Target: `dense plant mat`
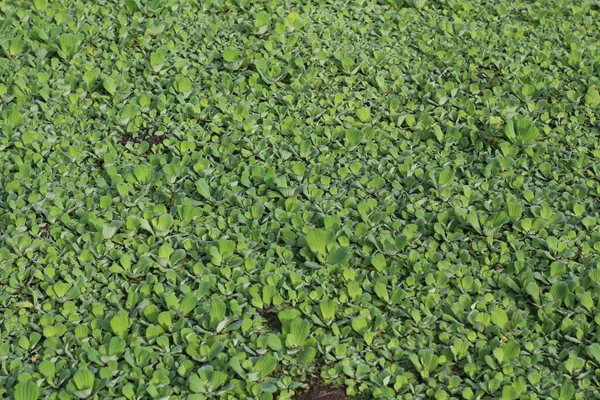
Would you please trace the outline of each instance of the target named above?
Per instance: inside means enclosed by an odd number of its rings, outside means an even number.
[[[270,399],[311,398],[320,393],[334,398],[431,399],[600,399],[600,252],[599,207],[600,5],[595,1],[429,0],[384,1],[34,0],[0,1],[0,398],[17,399]]]

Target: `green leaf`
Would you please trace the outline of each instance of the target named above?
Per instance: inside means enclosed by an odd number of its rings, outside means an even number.
[[[173,216],[169,215],[171,214],[161,214],[156,222],[155,227],[155,231],[159,234],[165,234],[169,232],[173,224],[174,220]]]
[[[420,362],[422,366],[424,371],[434,371],[439,364],[439,357],[435,354],[433,350],[427,349],[425,350],[419,350],[419,356]]]
[[[317,354],[317,350],[313,347],[309,346],[304,348],[299,352],[298,357],[299,362],[305,365],[310,365],[314,360]]]
[[[363,293],[363,291],[359,283],[354,281],[350,281],[347,285],[348,294],[351,298],[355,298]]]
[[[472,209],[469,212],[466,219],[469,224],[474,228],[476,232],[481,234],[482,233],[481,228],[478,217],[476,211]]]
[[[24,382],[20,382],[15,385],[14,392],[14,400],[38,400],[40,393],[40,388],[32,381],[31,380]]]
[[[2,112],[3,118],[4,123],[9,126],[14,128],[20,125],[25,121],[21,114],[19,107],[13,103],[8,105],[4,111]]]
[[[504,329],[508,323],[508,315],[505,310],[501,309],[495,309],[491,314],[491,321],[502,329]]]
[[[139,107],[135,104],[130,103],[125,105],[121,111],[118,123],[122,125],[127,125],[135,116],[139,114]]]
[[[194,310],[198,303],[198,301],[197,296],[193,293],[189,292],[191,293],[187,293],[180,303],[180,310],[184,316],[188,314],[193,310]]]
[[[192,83],[191,81],[188,77],[182,76],[175,81],[174,86],[177,92],[183,94],[190,93],[192,89]]]
[[[46,10],[48,5],[47,0],[34,0],[34,6],[37,11],[42,11]]]
[[[518,203],[514,202],[510,202],[507,206],[508,213],[507,213],[510,218],[517,219],[521,217],[523,210],[522,206]]]
[[[64,298],[72,287],[73,286],[69,283],[63,282],[58,282],[53,285],[52,286],[52,291],[53,289],[55,295],[60,298]]]
[[[387,263],[385,257],[382,253],[377,253],[376,255],[371,258],[371,265],[378,271],[384,271],[386,267]]]
[[[196,188],[199,194],[206,199],[210,200],[212,199],[210,186],[206,180],[201,178],[196,183]]]
[[[109,240],[107,239],[112,239],[116,233],[122,225],[122,221],[112,221],[109,223],[103,224],[102,233],[104,239]]]
[[[575,394],[576,392],[574,385],[570,382],[568,382],[560,385],[558,400],[571,400]]]
[[[594,306],[594,302],[592,294],[588,291],[586,291],[578,295],[578,299],[581,305],[589,311],[591,311],[595,308]]]
[[[254,25],[257,29],[258,28],[268,25],[270,23],[271,15],[263,11],[262,11],[258,13],[257,13],[254,20]]]
[[[504,354],[504,358],[505,362],[509,362],[515,359],[519,356],[520,352],[520,345],[515,341],[509,341],[509,342],[503,345],[502,348]]]
[[[101,72],[99,68],[95,68],[85,72],[83,75],[83,79],[86,84],[87,84],[90,88],[99,76],[100,76]]]
[[[519,139],[524,143],[528,143],[536,140],[539,135],[539,131],[536,125],[531,121],[525,118],[518,118],[516,122],[516,129]]]
[[[108,354],[114,356],[120,356],[124,352],[126,345],[126,343],[124,339],[118,336],[113,336],[110,341],[109,344],[108,350]]]
[[[347,247],[339,247],[330,253],[328,259],[328,263],[332,265],[343,264],[345,264],[349,257],[349,252]]]
[[[384,281],[378,280],[373,287],[373,290],[378,297],[382,300],[388,302],[390,301],[390,299],[387,287],[387,283]]]
[[[253,372],[258,372],[260,379],[263,379],[270,375],[276,369],[278,364],[277,359],[269,354],[267,354],[256,361],[252,369]]]
[[[594,343],[586,347],[586,353],[593,358],[596,362],[600,364],[600,344],[598,343]]]
[[[426,0],[406,0],[406,2],[409,6],[418,10],[419,10],[425,7],[426,4]]]
[[[451,185],[453,183],[455,176],[453,171],[449,170],[442,170],[440,174],[439,173],[438,182],[439,186],[443,187]]]
[[[106,76],[103,80],[103,87],[110,95],[114,96],[116,92],[117,88],[117,85],[115,81],[112,77]]]
[[[228,364],[234,372],[238,374],[242,379],[247,379],[247,375],[243,368],[242,367],[240,362],[239,357],[235,356],[230,359],[230,360]]]
[[[112,331],[116,334],[122,334],[126,332],[129,328],[130,321],[129,316],[127,312],[122,310],[115,314],[110,320],[110,324]]]
[[[73,56],[76,52],[78,48],[81,41],[80,37],[76,35],[68,34],[62,34],[59,38],[59,46],[62,51],[64,58],[69,58]]]
[[[226,62],[230,62],[232,63],[237,61],[239,57],[237,49],[236,49],[232,47],[228,47],[223,53],[223,58]]]
[[[502,363],[504,359],[504,352],[502,348],[498,347],[493,350],[493,354],[496,359],[499,363]]]
[[[350,128],[352,129],[347,130],[345,134],[345,146],[350,148],[355,146],[361,143],[363,136],[361,131],[355,128]]]
[[[144,315],[149,321],[153,323],[157,323],[158,322],[158,318],[159,310],[157,306],[153,304],[150,304],[144,308]]]
[[[351,323],[353,330],[362,335],[363,334],[367,331],[370,325],[368,319],[362,316],[358,316],[360,317],[353,318]]]
[[[228,376],[225,372],[219,371],[214,371],[210,376],[209,384],[209,388],[213,391],[221,386],[227,381],[228,377]]]
[[[417,354],[411,353],[408,357],[417,371],[419,371],[419,372],[423,370],[423,366],[422,366],[419,358]]]
[[[370,121],[371,117],[371,113],[369,108],[365,107],[360,107],[362,108],[357,109],[356,114],[360,121],[362,122],[366,122]]]
[[[162,69],[165,63],[168,52],[166,49],[162,48],[156,51],[151,53],[150,56],[150,65],[152,70],[156,73],[160,72]]]
[[[557,282],[552,285],[550,292],[551,297],[554,301],[561,302],[565,299],[568,293],[568,287],[566,283],[564,282]]]
[[[56,373],[55,363],[47,360],[41,362],[38,366],[38,370],[40,374],[49,379],[53,379],[55,377]]]
[[[210,321],[209,323],[211,328],[216,328],[224,320],[227,308],[225,302],[220,299],[214,299],[210,301],[210,306],[209,315]]]
[[[337,305],[335,301],[330,299],[326,299],[321,302],[319,307],[321,312],[321,315],[324,320],[332,320],[335,316]]]
[[[588,87],[585,97],[585,104],[588,106],[595,107],[600,105],[600,95],[598,87],[596,85],[592,85]]]
[[[133,172],[136,179],[138,183],[143,184],[148,184],[152,176],[153,170],[151,166],[149,165],[138,165],[134,167]]]
[[[170,312],[166,311],[165,311],[158,313],[157,321],[164,329],[168,331],[172,331],[173,327],[171,316]]]
[[[217,371],[211,366],[205,366],[200,369],[198,373],[190,375],[188,382],[191,391],[197,393],[212,393],[226,382],[229,376],[225,372]]]
[[[504,132],[505,135],[510,142],[515,143],[516,143],[516,140],[517,136],[515,131],[514,124],[513,120],[508,120],[505,127]]]
[[[87,368],[82,368],[84,369],[80,369],[74,374],[72,379],[74,383],[76,388],[81,391],[84,391],[92,389],[94,384],[94,373]]]
[[[325,256],[327,253],[327,247],[335,241],[335,234],[331,231],[318,228],[312,230],[307,233],[305,238],[308,245],[310,249],[315,255],[320,256]]]
[[[290,333],[286,336],[286,340],[285,342],[287,347],[299,347],[303,345],[307,338],[310,332],[310,323],[307,321],[300,318],[297,318],[290,322]]]
[[[266,343],[268,347],[275,351],[279,351],[282,350],[283,346],[281,340],[278,335],[274,334],[271,334],[267,335],[267,341]]]
[[[233,255],[236,248],[236,244],[234,241],[226,239],[219,239],[218,244],[218,248],[220,256],[221,255],[225,258],[230,257]]]
[[[525,287],[525,292],[531,296],[536,304],[540,304],[540,289],[536,282],[531,281],[533,282],[528,282]]]

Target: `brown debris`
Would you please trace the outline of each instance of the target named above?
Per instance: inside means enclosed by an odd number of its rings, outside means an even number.
[[[161,143],[166,138],[166,134],[157,135],[158,128],[154,123],[152,126],[152,131],[149,127],[141,128],[136,137],[133,136],[133,133],[126,131],[119,141],[120,145],[124,145],[129,142],[136,143],[140,143],[144,141],[149,142],[149,149],[156,145]]]
[[[348,398],[345,393],[343,389],[331,386],[324,383],[314,383],[316,384],[311,384],[309,390],[306,392],[295,395],[293,399],[296,400],[345,400]]]

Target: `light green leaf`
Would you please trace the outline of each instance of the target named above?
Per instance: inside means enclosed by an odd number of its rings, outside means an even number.
[[[513,120],[508,120],[505,127],[504,132],[505,135],[510,142],[515,143],[516,141],[516,134]]]
[[[224,320],[227,308],[225,302],[220,299],[214,299],[210,301],[209,319],[210,319],[209,323],[211,328],[215,328]]]
[[[186,294],[184,298],[181,301],[179,306],[181,311],[183,315],[187,315],[188,314],[197,306],[198,300],[196,295],[195,294],[190,292]]]
[[[109,239],[113,238],[116,233],[122,225],[122,221],[110,221],[112,222],[103,224],[102,233],[104,239]]]
[[[387,263],[385,257],[382,253],[377,253],[376,255],[371,258],[371,263],[376,270],[379,271],[384,271],[386,267]]]
[[[363,293],[363,291],[359,283],[355,281],[349,281],[347,285],[348,294],[351,298],[355,298]]]
[[[25,382],[20,382],[15,385],[14,392],[14,400],[37,400],[40,394],[40,390],[38,386],[32,381],[30,380]]]
[[[560,385],[558,400],[571,400],[575,394],[576,392],[574,385],[570,382],[568,382]]]
[[[174,86],[174,87],[178,93],[183,94],[190,93],[192,89],[192,83],[190,79],[188,77],[182,76],[175,81]]]
[[[362,108],[357,109],[356,114],[360,121],[363,122],[368,122],[371,118],[371,113],[369,108],[365,107],[360,107]]]
[[[365,331],[366,332],[370,325],[368,319],[362,316],[360,316],[353,319],[351,323],[353,330],[362,335]]]
[[[109,343],[108,352],[109,355],[114,355],[119,356],[124,352],[126,345],[126,343],[124,339],[119,336],[113,336],[110,341]]]
[[[585,104],[588,106],[595,107],[600,105],[600,95],[598,87],[596,85],[592,85],[588,87],[585,97]]]
[[[481,234],[482,233],[481,228],[477,214],[475,210],[471,209],[468,214],[466,219],[469,224],[475,229],[475,231]]]
[[[598,343],[594,343],[586,347],[586,353],[590,356],[598,363],[600,363],[600,344]]]
[[[347,130],[345,134],[345,146],[350,148],[355,146],[359,144],[362,140],[363,136],[361,131],[355,128],[350,128],[352,129]]]
[[[174,221],[173,217],[169,214],[163,213],[165,214],[161,214],[156,222],[155,227],[155,231],[160,234],[164,234],[170,231]]]
[[[173,325],[170,312],[166,311],[165,311],[158,313],[157,321],[160,325],[162,327],[166,330],[168,331],[172,331],[173,327]]]
[[[496,359],[499,363],[502,363],[504,359],[504,352],[502,348],[498,347],[493,350],[493,354]]]
[[[94,384],[94,373],[87,368],[82,368],[84,369],[80,369],[74,374],[72,379],[74,383],[76,388],[81,391],[84,391],[92,389]]]
[[[56,373],[55,363],[51,361],[46,360],[39,363],[38,367],[38,371],[45,377],[49,379],[53,379],[55,377]]]
[[[312,346],[308,346],[304,348],[299,352],[298,357],[299,362],[305,365],[310,365],[314,360],[317,354],[317,350],[313,347]]]
[[[302,346],[306,340],[310,332],[310,323],[307,321],[300,318],[297,318],[290,322],[290,333],[286,337],[286,346],[294,348]]]
[[[237,61],[239,57],[238,52],[235,48],[231,47],[228,47],[223,53],[223,59],[227,62],[235,62]]]
[[[111,318],[110,323],[111,328],[115,334],[121,334],[127,332],[130,322],[128,313],[124,309],[118,312]]]
[[[519,356],[520,352],[520,345],[515,341],[509,341],[509,342],[503,345],[502,348],[504,354],[504,358],[505,362],[509,362],[515,359]]]
[[[103,80],[103,86],[106,91],[111,95],[115,95],[117,89],[117,85],[115,81],[112,77],[106,76]]]
[[[199,194],[206,199],[212,199],[210,187],[208,183],[205,179],[201,178],[196,183],[196,188]]]
[[[254,27],[256,28],[260,28],[269,24],[271,18],[270,14],[267,13],[263,11],[262,11],[258,13],[257,13],[254,20]]]
[[[516,130],[520,139],[523,143],[527,143],[535,141],[539,135],[539,131],[535,123],[525,118],[518,118],[516,124]]]
[[[326,299],[321,302],[319,308],[320,306],[321,315],[324,320],[332,320],[335,316],[337,304],[334,300],[328,299]]]
[[[502,329],[506,326],[509,320],[508,319],[508,315],[505,310],[501,309],[495,309],[491,314],[491,321]]]
[[[11,102],[2,113],[4,123],[14,128],[20,125],[25,121],[21,114],[19,107],[15,104]]]
[[[277,359],[269,354],[268,354],[258,359],[252,368],[253,372],[258,372],[260,379],[264,379],[274,371],[277,367]]]
[[[151,53],[150,56],[150,65],[152,70],[156,73],[160,72],[162,69],[165,63],[168,52],[166,49],[162,48],[156,51]]]
[[[133,172],[136,179],[138,183],[142,184],[146,184],[150,181],[153,171],[152,167],[149,165],[138,165],[134,167]]]
[[[454,180],[455,176],[454,172],[450,170],[442,170],[438,178],[438,184],[442,187],[448,186],[452,184]]]
[[[327,253],[327,247],[335,241],[335,234],[331,231],[318,228],[310,231],[306,234],[306,241],[308,245],[312,252],[319,256],[325,256]]]

